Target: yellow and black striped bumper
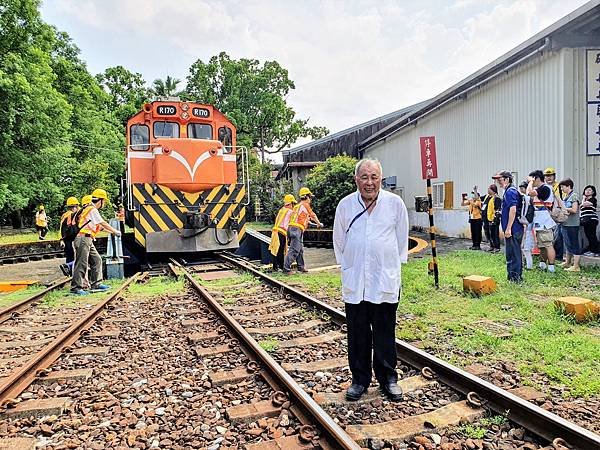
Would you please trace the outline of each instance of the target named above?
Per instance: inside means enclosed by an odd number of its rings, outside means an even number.
[[[186,212],[199,212],[209,215],[212,222],[217,221],[216,228],[222,230],[231,230],[234,221],[238,221],[238,228],[237,237],[240,242],[245,235],[246,212],[245,203],[247,199],[245,186],[241,184],[222,185],[207,191],[196,193],[187,193],[179,191],[175,191],[163,186],[144,183],[139,183],[131,186],[134,206],[134,227],[135,239],[141,246],[146,247],[146,234],[151,233],[183,229]]]

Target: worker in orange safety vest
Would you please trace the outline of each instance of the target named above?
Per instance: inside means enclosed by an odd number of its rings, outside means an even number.
[[[271,238],[269,249],[272,255],[273,267],[273,271],[283,270],[284,264],[284,258],[287,248],[287,232],[291,217],[293,213],[293,208],[297,202],[295,198],[292,194],[286,194],[284,197],[284,206],[279,211],[276,217],[274,225],[272,229]]]
[[[98,210],[105,206],[108,201],[108,196],[105,190],[101,189],[97,189],[92,192],[91,203],[84,207],[78,219],[78,224],[79,232],[74,241],[75,255],[75,262],[71,287],[71,293],[77,295],[87,295],[89,292],[83,289],[84,280],[89,265],[89,273],[88,273],[91,292],[96,292],[108,290],[111,287],[102,283],[102,260],[94,245],[94,238],[102,229],[117,236],[121,236],[121,232],[108,224],[101,216]]]
[[[283,273],[290,274],[292,262],[296,261],[299,272],[307,272],[304,262],[303,253],[303,234],[311,221],[315,223],[317,227],[322,228],[323,225],[313,211],[311,205],[313,194],[307,187],[302,187],[299,192],[300,202],[294,207],[288,228],[287,233],[289,247],[284,262]]]

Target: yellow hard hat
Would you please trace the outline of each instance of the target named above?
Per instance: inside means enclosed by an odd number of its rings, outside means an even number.
[[[284,197],[284,203],[286,204],[293,203],[297,203],[296,199],[295,199],[294,195],[290,194],[286,194]]]
[[[556,170],[552,167],[547,167],[544,171],[544,175],[556,175]]]
[[[66,201],[66,205],[69,206],[77,206],[80,204],[78,199],[77,198],[72,196],[73,197],[69,197]]]
[[[308,195],[312,196],[313,195],[311,191],[306,187],[304,187],[299,190],[299,195],[300,197],[304,197]]]
[[[87,205],[91,203],[92,199],[92,195],[86,195],[82,197],[81,204],[83,205]]]
[[[103,189],[95,189],[91,194],[93,198],[102,199],[108,200],[108,196],[106,191]]]
[[[40,205],[39,208],[40,211],[45,209],[44,206],[45,205]]]

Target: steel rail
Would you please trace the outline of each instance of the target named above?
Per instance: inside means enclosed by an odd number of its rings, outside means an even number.
[[[465,395],[471,392],[475,392],[486,401],[486,405],[499,414],[508,414],[508,418],[550,442],[558,438],[562,438],[572,447],[582,449],[600,449],[600,436],[552,413],[486,381],[400,340],[396,338],[396,346],[399,359],[418,369],[425,367],[432,369],[440,380]],[[338,324],[346,322],[346,317],[343,312],[318,300],[311,296],[263,273],[250,264],[239,260],[229,254],[219,254],[222,260],[248,271],[289,295],[293,299],[301,303],[307,303],[328,314]]]
[[[78,340],[82,332],[92,326],[96,318],[109,303],[120,296],[121,293],[131,284],[145,277],[146,273],[138,273],[127,281],[115,291],[97,305],[84,316],[62,333],[50,343],[36,354],[32,359],[17,369],[0,383],[0,405],[5,405],[13,401],[22,392],[26,389],[40,372],[48,367],[55,361],[56,361],[64,349]]]
[[[0,265],[11,265],[11,263],[7,263],[7,261],[15,261],[12,263],[17,263],[18,260],[22,259],[27,261],[32,260],[42,260],[46,259],[57,258],[64,255],[64,250],[55,250],[57,251],[52,251],[40,253],[30,253],[26,254],[12,255],[0,256]]]
[[[15,314],[29,307],[30,304],[44,297],[48,293],[58,288],[62,287],[66,284],[71,281],[71,277],[57,281],[53,284],[45,289],[29,297],[0,310],[0,324],[5,322],[11,318]]]
[[[197,282],[185,268],[178,264],[171,263],[169,265],[173,273],[177,273],[175,266],[179,268],[193,288],[203,297],[213,311],[225,321],[230,329],[263,365],[267,370],[270,376],[287,389],[293,398],[304,411],[322,427],[326,435],[325,439],[330,445],[334,445],[338,448],[357,450],[361,448],[312,398],[297,383],[254,339],[212,296],[206,289]]]

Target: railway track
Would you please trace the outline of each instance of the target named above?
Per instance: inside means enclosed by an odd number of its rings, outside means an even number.
[[[200,448],[214,450],[221,448],[275,449],[316,448],[362,448],[524,449],[600,448],[600,437],[530,404],[515,393],[504,391],[404,343],[398,341],[399,367],[406,399],[399,403],[388,402],[373,388],[359,403],[344,402],[343,395],[349,373],[346,365],[344,313],[258,271],[249,264],[227,255],[199,265],[170,264],[169,269],[186,282],[181,291],[155,296],[132,296],[124,290],[137,281],[163,283],[160,269],[153,270],[152,276],[137,276],[62,333],[17,374],[2,380],[0,400],[7,408],[3,413],[6,426],[0,426],[0,438],[20,436],[35,440],[41,448]],[[506,416],[511,422],[492,424],[483,439],[467,439],[454,433],[452,426],[463,426],[489,416],[489,411]],[[18,413],[28,401],[46,402],[43,413]],[[198,280],[226,280],[221,283],[202,285]]]
[[[360,404],[374,402],[380,409],[374,412],[372,407],[356,408],[344,400],[340,381],[349,379],[348,373],[343,371],[346,365],[346,356],[344,347],[345,333],[345,317],[342,312],[262,273],[249,264],[229,256],[222,255],[222,262],[252,274],[274,290],[259,288],[262,294],[254,297],[251,292],[233,300],[243,306],[229,306],[230,312],[237,311],[241,322],[235,326],[243,328],[257,339],[276,342],[274,355],[283,368],[291,372],[326,410],[336,423],[344,424],[348,435],[361,445],[377,447],[388,444],[398,445],[418,435],[437,436],[430,428],[439,429],[469,421],[476,421],[490,411],[503,415],[539,438],[537,446],[524,440],[521,445],[530,445],[534,448],[543,448],[542,441],[550,442],[553,448],[600,448],[600,437],[527,401],[530,391],[526,389],[506,391],[455,367],[401,341],[396,342],[402,372],[406,375],[400,382],[409,399],[415,400],[423,394],[431,400],[425,409],[417,405],[410,414],[406,403],[397,408],[381,399],[380,395],[372,391]],[[333,384],[337,392],[319,392],[314,390],[315,380],[324,380],[325,389],[331,389]],[[214,302],[210,292],[201,292],[207,301]],[[511,443],[500,440],[500,448]],[[344,413],[353,420],[337,417]],[[310,353],[310,345],[320,349]],[[381,421],[380,414],[390,419]],[[242,310],[252,315],[243,316]]]
[[[64,250],[52,250],[48,251],[24,254],[4,256],[0,256],[0,265],[7,264],[12,264],[28,262],[33,261],[38,261],[48,259],[60,258],[64,257]]]

